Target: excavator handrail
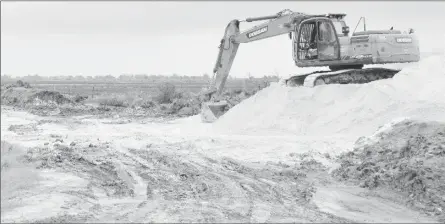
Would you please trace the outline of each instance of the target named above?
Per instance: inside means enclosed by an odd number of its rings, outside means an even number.
[[[354,30],[352,35],[354,35],[355,32],[362,19],[363,19],[364,23],[364,30],[366,33],[366,22],[365,17],[360,17],[360,18]]]
[[[242,20],[242,22],[251,22],[264,20],[271,19],[276,19],[283,16],[283,15],[287,15],[295,13],[291,10],[289,9],[285,9],[279,12],[274,15],[259,17],[246,18],[245,20]],[[287,12],[290,14],[285,14],[285,12]]]

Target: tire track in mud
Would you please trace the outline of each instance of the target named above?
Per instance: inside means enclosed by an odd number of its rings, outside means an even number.
[[[310,173],[327,173],[322,165],[304,154],[289,154],[291,160],[285,164],[278,162],[257,163],[241,162],[242,157],[233,158],[210,153],[185,138],[157,138],[141,131],[141,136],[128,137],[111,133],[110,142],[101,141],[94,136],[89,136],[83,141],[78,141],[73,145],[68,145],[67,141],[40,147],[33,147],[28,151],[27,158],[41,170],[53,170],[76,176],[89,183],[85,186],[67,187],[60,181],[56,195],[65,194],[68,200],[63,206],[71,212],[63,212],[52,218],[37,221],[80,222],[208,222],[350,222],[347,218],[341,218],[319,209],[313,199],[319,186],[328,187],[329,178],[319,177],[318,183]],[[215,146],[225,149],[241,143],[237,142],[227,145],[223,138],[221,143],[209,145],[209,150]],[[15,140],[26,140],[32,130],[26,135],[14,136]],[[112,125],[115,130],[123,126]],[[133,129],[128,135],[136,135]]]
[[[284,172],[285,166],[278,164],[253,164],[245,163],[229,158],[210,158],[196,152],[180,149],[189,143],[184,142],[176,144],[163,144],[153,145],[148,149],[133,149],[109,147],[109,144],[103,143],[90,148],[86,143],[70,146],[60,145],[53,148],[33,148],[27,158],[41,169],[50,169],[70,173],[90,182],[84,190],[62,192],[79,198],[79,202],[71,204],[70,210],[81,210],[82,204],[88,203],[92,207],[84,216],[87,221],[109,221],[138,222],[150,220],[154,222],[257,222],[280,221],[283,217],[289,220],[315,222],[331,221],[344,222],[345,220],[320,212],[314,207],[308,206],[311,197],[306,194],[311,187],[300,170],[291,168]]]
[[[280,163],[256,164],[242,162],[226,157],[211,158],[199,153],[190,142],[185,141],[173,143],[151,143],[145,148],[127,148],[117,141],[110,143],[101,141],[94,145],[83,142],[69,146],[62,142],[44,147],[37,147],[29,151],[28,158],[41,169],[53,169],[75,175],[90,182],[84,189],[59,189],[59,192],[76,198],[62,206],[72,211],[78,211],[78,215],[63,213],[55,217],[42,221],[57,220],[66,222],[75,221],[113,221],[134,222],[150,220],[156,222],[279,222],[284,220],[288,222],[344,222],[348,221],[320,211],[310,202],[314,190],[313,185],[306,180],[306,172],[321,165],[314,161],[303,162],[294,167]],[[89,209],[83,209],[87,204]]]
[[[275,216],[279,216],[284,212],[290,217],[296,217],[293,211],[295,206],[305,207],[307,200],[303,199],[307,185],[295,182],[295,178],[284,175],[279,171],[282,167],[269,166],[265,168],[257,167],[253,168],[232,159],[226,158],[219,160],[208,158],[198,154],[189,155],[185,158],[176,151],[172,153],[155,150],[148,151],[144,150],[131,150],[132,154],[145,159],[154,165],[154,170],[140,169],[139,175],[148,182],[147,189],[148,198],[165,200],[172,204],[177,205],[181,201],[188,200],[195,204],[203,202],[218,209],[218,213],[223,212],[225,221],[236,221],[249,222],[259,218],[257,211],[278,206],[282,207],[281,211],[275,211]],[[308,216],[305,220],[322,220],[324,216],[313,211],[312,217]],[[204,215],[203,219],[207,220],[217,214],[209,216]],[[178,210],[173,212],[166,212],[172,215],[177,214]],[[267,221],[269,217],[263,217],[262,221]],[[292,182],[293,186],[286,186]],[[194,218],[187,221],[196,221]],[[301,178],[299,182],[305,182]],[[297,217],[302,215],[298,213]]]

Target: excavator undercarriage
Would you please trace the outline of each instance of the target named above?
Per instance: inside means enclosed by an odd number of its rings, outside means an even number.
[[[361,84],[383,79],[391,78],[400,71],[398,70],[383,68],[366,68],[364,69],[350,69],[334,71],[321,71],[313,72],[308,74],[300,75],[293,76],[285,81],[286,85],[293,87],[297,86],[312,87],[321,85],[338,84]]]

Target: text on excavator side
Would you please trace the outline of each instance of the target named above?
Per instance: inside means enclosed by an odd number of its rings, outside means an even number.
[[[251,32],[247,34],[248,39],[249,38],[252,38],[268,31],[268,26],[264,27],[263,27],[257,30]]]

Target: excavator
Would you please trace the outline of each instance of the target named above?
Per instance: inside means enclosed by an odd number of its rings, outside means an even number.
[[[337,84],[364,83],[382,79],[391,78],[401,70],[373,67],[363,69],[364,65],[398,63],[405,63],[418,62],[420,58],[418,39],[415,35],[413,29],[403,33],[392,28],[385,30],[366,30],[365,18],[361,16],[355,30],[363,18],[364,31],[355,32],[349,37],[349,29],[344,20],[346,14],[334,13],[315,15],[296,12],[286,9],[274,15],[244,19],[243,21],[233,20],[227,25],[219,46],[219,52],[213,72],[212,84],[201,92],[204,100],[201,106],[201,120],[208,123],[214,122],[227,111],[228,102],[222,99],[221,95],[240,44],[252,42],[285,34],[292,40],[293,51],[293,59],[297,67],[329,67],[329,71],[318,71],[307,74],[293,76],[283,81],[287,86],[296,87],[313,87],[321,85]],[[240,33],[240,22],[251,22],[268,20],[268,21],[241,32]]]

